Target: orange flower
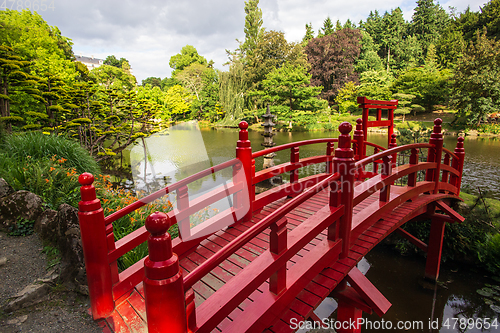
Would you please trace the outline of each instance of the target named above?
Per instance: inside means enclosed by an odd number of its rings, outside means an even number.
[[[50,172],[56,169],[54,167],[50,167],[50,171],[49,169]]]
[[[46,183],[49,183],[50,182],[49,179],[45,179]]]

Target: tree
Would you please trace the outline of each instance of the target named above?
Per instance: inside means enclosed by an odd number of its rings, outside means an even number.
[[[203,118],[205,112],[214,112],[214,109],[217,103],[218,89],[218,76],[216,71],[212,68],[197,63],[193,63],[176,74],[175,78],[179,80],[182,84],[190,93],[195,95],[196,97],[192,105],[194,113],[198,119]]]
[[[355,69],[357,73],[362,73],[368,71],[381,71],[384,67],[382,61],[377,52],[379,47],[375,45],[373,39],[370,34],[363,30],[361,30],[362,39],[361,40],[360,51],[360,55],[356,60]]]
[[[481,34],[477,31],[475,43],[471,42],[470,46],[463,52],[463,56],[459,61],[454,73],[453,96],[452,102],[458,110],[459,115],[465,118],[469,124],[479,124],[485,120],[487,114],[495,112],[500,112],[500,41],[488,39],[486,27]]]
[[[346,28],[335,32],[325,37],[312,39],[308,44],[305,50],[307,55],[309,64],[311,65],[310,74],[312,75],[311,84],[315,86],[324,86],[321,97],[327,100],[331,106],[339,89],[348,81],[358,82],[358,75],[354,71],[354,64],[360,53],[360,47],[361,33],[356,29],[350,29]]]
[[[354,82],[350,81],[345,84],[339,91],[338,95],[334,98],[339,107],[339,114],[344,113],[350,113],[358,109],[357,98],[358,90],[359,86],[357,86]]]
[[[254,53],[247,57],[245,69],[245,79],[251,91],[255,91],[262,90],[261,83],[272,70],[279,68],[288,63],[293,66],[301,66],[307,68],[307,62],[306,57],[300,44],[288,43],[285,38],[283,32],[271,31],[265,33],[257,45]],[[254,104],[259,102],[254,100]]]
[[[331,19],[329,16],[324,20],[323,25],[323,26],[318,33],[318,37],[321,37],[329,35],[336,31],[335,30]]]
[[[421,44],[423,50],[426,52],[430,44],[436,44],[439,39],[446,29],[450,21],[449,17],[445,10],[438,4],[434,4],[434,0],[417,0],[417,6],[414,10],[414,12],[410,26],[410,32],[415,35]]]
[[[453,26],[459,31],[461,31],[465,41],[475,40],[476,32],[481,32],[484,26],[487,30],[487,38],[493,38],[500,39],[500,0],[491,0],[483,6],[479,12],[471,12],[469,6],[465,12],[460,14],[458,18],[453,22]]]
[[[449,97],[450,93],[450,83],[451,73],[448,69],[440,70],[436,67],[426,66],[408,69],[401,74],[393,84],[392,89],[395,93],[411,94],[416,96],[415,101],[416,103],[425,107],[429,111],[433,110],[433,105],[445,103]]]
[[[185,88],[179,85],[175,85],[167,90],[166,95],[165,101],[166,107],[169,112],[168,115],[172,115],[173,118],[182,118],[189,112],[191,105],[195,98],[195,97],[188,92]],[[166,113],[160,116],[165,120]]]
[[[359,96],[364,96],[369,99],[378,100],[387,100],[391,98],[392,93],[390,88],[394,80],[394,78],[391,73],[387,73],[387,71],[383,70],[377,71],[367,71],[360,74],[360,87],[358,88],[358,92]]]
[[[274,105],[285,105],[289,107],[289,112],[285,115],[281,115],[281,117],[287,116],[293,114],[294,110],[307,110],[318,111],[323,105],[316,97],[320,94],[322,87],[318,87],[310,86],[310,82],[311,76],[304,67],[287,64],[280,68],[277,68],[268,74],[263,82],[263,100]]]
[[[311,23],[305,25],[306,32],[305,35],[302,40],[302,46],[305,47],[309,41],[310,40],[313,38],[314,38],[314,31]]]
[[[101,65],[90,72],[91,77],[97,82],[103,85],[106,90],[111,88],[122,91],[129,91],[135,87],[136,81],[135,77],[127,72],[121,68],[113,66],[107,65]]]
[[[162,81],[160,77],[149,77],[143,80],[142,81],[142,86],[149,84],[153,87],[157,87],[161,88],[161,85]]]
[[[397,93],[392,95],[392,98],[398,100],[398,108],[394,110],[394,114],[402,114],[403,116],[402,122],[404,123],[405,121],[405,116],[410,113],[412,109],[411,105],[413,100],[416,96],[415,95],[399,93]]]
[[[119,68],[123,68],[123,65],[126,64],[130,67],[129,61],[123,57],[118,60],[115,56],[116,55],[109,55],[111,56],[107,56],[103,63],[105,65],[113,66]]]
[[[244,43],[240,47],[240,51],[245,55],[252,55],[259,42],[262,37],[265,30],[262,26],[263,25],[262,14],[262,10],[258,8],[259,0],[250,0],[245,2],[245,6],[244,8],[246,16],[245,17],[245,28],[244,26],[245,39]]]
[[[181,71],[188,66],[194,63],[198,63],[202,65],[208,65],[207,60],[203,56],[199,55],[197,51],[194,47],[190,45],[186,45],[181,49],[181,53],[175,55],[170,58],[169,65],[173,70],[172,73],[173,78],[177,73]]]
[[[223,120],[220,123],[227,126],[235,126],[243,116],[245,99],[244,101],[244,94],[247,89],[247,83],[244,78],[245,76],[245,72],[243,64],[238,58],[234,57],[234,58],[230,65],[229,71],[220,73],[219,84],[219,101],[222,107],[222,111],[225,115]]]

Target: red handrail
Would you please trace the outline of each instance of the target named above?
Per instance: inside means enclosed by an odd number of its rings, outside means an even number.
[[[277,221],[299,205],[317,193],[330,185],[330,183],[339,179],[339,174],[337,173],[330,176],[314,186],[306,190],[279,208],[246,231],[227,244],[215,254],[193,270],[184,279],[184,288],[189,289],[205,275],[249,241],[268,227],[273,223]]]
[[[105,217],[106,224],[113,222],[124,216],[145,205],[161,197],[193,182],[211,174],[217,172],[221,170],[235,165],[239,163],[239,159],[233,159],[223,163],[207,169],[201,171],[193,175],[183,179],[173,184],[155,192]]]
[[[266,149],[255,152],[252,153],[252,158],[256,158],[265,155],[275,152],[283,150],[301,146],[321,143],[334,142],[338,142],[338,138],[323,138],[321,139],[316,139],[300,141],[281,145],[270,148],[266,148]]]

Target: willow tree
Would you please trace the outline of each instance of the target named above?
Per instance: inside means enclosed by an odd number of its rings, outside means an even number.
[[[247,85],[244,76],[244,69],[243,65],[240,61],[236,60],[231,63],[229,71],[220,73],[219,82],[220,82],[219,91],[219,100],[225,115],[224,119],[221,122],[222,125],[231,126],[237,125],[238,120],[242,118],[244,107],[244,93],[247,89]]]

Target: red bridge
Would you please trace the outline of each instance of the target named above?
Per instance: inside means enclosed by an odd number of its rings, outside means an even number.
[[[317,139],[292,143],[255,152],[251,149],[246,122],[241,123],[235,159],[193,175],[105,217],[100,202],[96,197],[92,174],[82,174],[79,180],[81,184],[80,221],[92,314],[106,332],[291,332],[297,326],[292,324],[307,320],[321,321],[313,311],[329,294],[338,300],[336,332],[360,332],[362,327],[347,324],[361,318],[362,312],[384,314],[392,305],[356,267],[358,261],[389,234],[397,232],[427,253],[425,276],[434,280],[438,278],[445,222],[462,222],[463,218],[449,206],[459,195],[464,156],[463,138],[459,138],[454,152],[443,148],[440,118],[436,119],[430,142],[397,146],[393,128],[393,113],[398,101],[382,102],[361,98],[357,100],[364,111],[363,121],[359,118],[352,139],[350,133],[353,127],[348,123],[340,124],[340,138]],[[176,209],[167,213],[156,212],[150,215],[142,228],[117,241],[113,234],[113,222],[147,203],[168,193],[176,193]],[[229,168],[231,182],[197,198],[189,198],[187,187],[192,182]],[[224,198],[233,202],[231,207],[218,213],[198,226],[190,227],[190,215]],[[150,255],[122,272],[117,269],[117,259],[147,240]],[[282,150],[291,150],[290,162],[255,172],[255,158]],[[400,228],[404,223],[423,218],[432,220],[429,240],[426,244]],[[366,141],[366,129],[371,126],[389,126],[388,149]],[[255,184],[283,173],[290,173],[289,182],[255,195]],[[325,155],[300,159],[299,148],[311,144],[325,144]],[[324,172],[299,179],[299,169],[314,164],[324,164]],[[182,238],[171,239],[167,229],[177,222]],[[368,109],[377,109],[377,121],[368,121]],[[387,110],[388,120],[381,120],[382,110]],[[421,161],[418,154],[427,151],[426,160]]]

